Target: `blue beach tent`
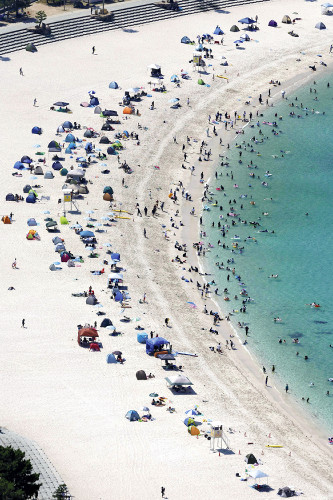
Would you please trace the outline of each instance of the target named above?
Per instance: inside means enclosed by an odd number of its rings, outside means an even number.
[[[22,155],[21,161],[22,163],[26,163],[29,164],[33,162],[33,161],[29,156],[25,155],[23,157]]]
[[[141,418],[140,417],[137,411],[133,410],[129,410],[126,414],[126,416],[125,417],[131,421],[137,421]]]
[[[107,363],[109,364],[113,363],[117,363],[117,362],[116,358],[114,354],[108,354],[106,358]]]
[[[109,84],[109,88],[112,89],[118,89],[119,87],[117,83],[118,82],[113,81]]]
[[[83,231],[82,231],[78,234],[80,234],[80,237],[93,237],[95,236],[93,232],[91,231],[85,230]]]
[[[62,125],[63,128],[69,129],[73,129],[73,124],[69,121],[65,121]]]
[[[15,162],[13,169],[14,168],[18,170],[24,170],[22,169],[26,168],[24,164],[19,161]]]
[[[120,254],[118,253],[111,253],[111,258],[114,262],[115,261],[119,262],[120,260]]]
[[[323,24],[325,23],[319,22],[315,25],[315,29],[316,28],[320,30],[322,30],[326,29],[326,26]]]
[[[62,165],[59,161],[55,161],[54,163],[53,161],[52,167],[54,170],[59,171],[62,169]]]
[[[219,26],[216,26],[216,27],[213,33],[215,35],[223,35],[224,33]]]
[[[148,334],[144,332],[142,332],[137,334],[137,341],[142,344],[145,344],[148,338]]]
[[[255,22],[255,21],[248,17],[246,17],[238,21],[239,22],[243,24],[254,24]]]
[[[32,129],[32,134],[36,134],[41,135],[42,133],[42,129],[39,127],[38,126],[34,126]]]
[[[154,352],[158,350],[164,345],[168,345],[169,343],[167,340],[161,337],[155,337],[157,338],[147,339],[146,344],[146,353],[150,355],[154,354]]]
[[[184,35],[181,39],[181,43],[187,44],[191,43],[191,41],[189,37],[185,36]]]
[[[90,106],[95,106],[99,105],[99,101],[97,97],[93,96],[95,97],[91,97],[90,100]]]
[[[26,202],[29,203],[34,203],[36,202],[36,198],[34,194],[32,193],[28,195],[26,199]]]
[[[69,133],[69,135],[68,133],[65,139],[65,142],[72,143],[76,142],[75,141],[75,136],[73,134]]]

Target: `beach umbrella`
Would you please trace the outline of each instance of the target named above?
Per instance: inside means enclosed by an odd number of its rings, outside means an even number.
[[[85,248],[86,251],[90,251],[91,252],[95,250],[95,248],[91,246],[87,246],[89,247],[85,247]]]
[[[107,247],[111,247],[112,245],[109,243],[104,243],[103,246]]]
[[[85,231],[81,231],[80,234],[81,237],[93,237],[95,236],[93,232],[92,231],[84,230]]]
[[[120,356],[122,355],[122,352],[120,351],[115,351],[111,353],[118,356]]]
[[[97,93],[93,90],[90,90],[89,89],[88,94],[94,94]]]
[[[43,211],[43,214],[50,214],[50,211],[46,210],[47,211]]]
[[[88,214],[92,214],[95,212],[92,210],[87,210],[86,213]]]
[[[140,88],[138,87],[133,87],[135,88],[131,88],[127,89],[127,92],[135,94],[139,92]]]
[[[65,107],[69,105],[69,103],[68,102],[58,101],[53,104],[54,106]]]
[[[179,81],[179,77],[178,76],[174,74],[174,75],[171,76],[170,81],[173,82],[177,82]]]
[[[235,41],[233,42],[237,44],[243,43],[243,40],[240,39]]]
[[[173,98],[171,99],[167,102],[172,103],[174,103],[172,104],[178,103],[180,99],[178,98]]]
[[[115,331],[116,329],[113,325],[109,325],[105,328],[111,331]]]
[[[60,265],[60,262],[55,262],[52,264],[56,265]]]
[[[193,409],[190,409],[186,411],[185,410],[185,414],[195,416],[199,415],[199,413],[197,411]]]

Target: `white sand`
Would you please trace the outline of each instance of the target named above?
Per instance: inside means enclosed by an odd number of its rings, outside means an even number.
[[[319,429],[309,424],[290,402],[291,396],[278,393],[277,388],[265,389],[262,372],[236,339],[237,350],[220,357],[208,350],[215,341],[206,329],[212,325],[211,317],[202,315],[202,302],[194,286],[181,280],[183,266],[170,263],[177,253],[172,242],[187,240],[189,245],[198,238],[198,220],[187,215],[194,204],[199,212],[198,194],[195,203],[174,206],[167,195],[180,179],[192,194],[200,182],[182,167],[181,145],[188,135],[201,141],[205,135],[208,113],[242,111],[249,95],[256,106],[261,91],[265,100],[271,78],[281,81],[283,86],[271,89],[279,98],[281,89],[289,90],[288,83],[321,76],[323,66],[313,76],[308,68],[321,52],[328,64],[333,19],[320,14],[319,4],[293,0],[285,13],[286,2],[279,1],[233,9],[229,14],[212,12],[136,28],[137,32],[114,32],[43,46],[36,55],[25,52],[10,54],[10,61],[2,62],[1,181],[2,214],[14,212],[14,225],[1,225],[0,249],[2,256],[2,317],[0,362],[2,386],[1,425],[37,441],[50,458],[76,499],[157,499],[164,484],[168,498],[256,498],[258,493],[234,475],[245,471],[244,455],[251,452],[264,462],[260,468],[270,475],[269,483],[273,489],[287,485],[303,491],[309,499],[332,499],[331,451]],[[149,111],[150,97],[138,104],[142,117],[131,117],[115,130],[139,131],[141,146],[127,140],[122,156],[135,171],[130,177],[118,169],[116,157],[109,157],[111,176],[102,176],[97,165],[89,167],[86,177],[93,181],[89,195],[79,202],[82,215],[68,215],[70,221],[85,223],[85,210],[94,209],[97,220],[108,211],[108,204],[101,199],[103,186],[112,185],[117,204],[135,214],[130,220],[121,220],[99,237],[100,246],[109,240],[120,253],[132,302],[125,315],[141,318],[139,324],[168,338],[176,350],[199,353],[197,358],[179,357],[177,362],[194,383],[195,395],[173,395],[166,387],[160,361],[146,356],[144,346],[136,342],[136,323],[122,324],[120,306],[109,299],[105,276],[92,276],[88,270],[99,269],[101,259],[85,259],[83,266],[52,273],[47,267],[59,258],[43,223],[45,209],[58,219],[62,208],[57,204],[64,178],[30,180],[30,174],[24,171],[22,179],[11,176],[13,163],[25,154],[34,155],[37,142],[45,152],[59,124],[68,119],[99,130],[103,120],[78,104],[87,100],[87,90],[95,89],[103,107],[116,110],[124,92],[107,89],[110,81],[116,79],[123,89],[142,85],[149,92],[147,64],[161,63],[168,93],[152,95],[157,109]],[[218,23],[225,32],[225,46],[211,46],[216,57],[212,62],[215,74],[225,74],[219,63],[222,54],[228,58],[228,81],[203,75],[210,88],[200,86],[189,62],[194,48],[179,43],[184,34],[194,39],[198,33],[212,32]],[[101,329],[102,353],[91,353],[79,347],[76,340],[77,324],[103,319],[82,299],[70,295],[87,289],[91,284],[107,315],[124,334],[117,339]],[[183,422],[185,411],[197,403],[206,418],[217,418],[236,431],[229,435],[233,454],[211,454],[207,439],[190,437]],[[169,398],[178,413],[170,414],[163,408],[152,408],[153,423],[131,423],[124,417],[127,410],[150,406],[152,390]],[[238,36],[228,30],[241,17],[258,14],[260,31],[249,35],[254,40],[244,45],[246,50],[236,50],[233,42]],[[6,192],[21,193],[24,184],[42,183],[41,195],[50,196],[50,201],[33,205],[4,202]],[[169,219],[177,208],[183,211],[184,233],[170,231],[171,242],[164,240],[161,223],[170,228]],[[82,244],[69,227],[61,226],[61,234],[72,253],[87,256]],[[135,203],[151,210],[155,200],[165,201],[165,212],[147,219],[136,217]],[[26,241],[28,217],[37,218],[41,242]],[[127,360],[123,366],[105,364],[106,354],[120,348]],[[193,77],[179,88],[170,83],[170,76],[184,68]],[[48,110],[54,101],[67,99],[74,114],[66,115]],[[157,375],[154,380],[137,381],[134,375],[139,368]],[[280,23],[283,14],[303,18],[293,27]],[[182,109],[170,110],[169,98],[181,97]],[[195,143],[189,156],[189,166],[197,159],[199,146]],[[230,333],[224,320],[219,339],[223,343]],[[30,134],[34,124],[45,130],[41,137]],[[319,19],[328,26],[326,32],[313,29]],[[270,18],[279,21],[278,29],[266,27]],[[284,445],[282,449],[266,449],[267,443]],[[13,271],[10,265],[16,256],[19,270]],[[190,309],[186,301],[198,303],[198,310]],[[170,317],[172,329],[164,326],[164,317]],[[292,29],[301,36],[293,38],[286,33]],[[148,131],[137,130],[137,122],[148,127]],[[146,291],[148,304],[138,304]],[[224,144],[230,139],[221,128]],[[20,328],[22,318],[26,319],[27,329]],[[52,154],[46,154],[47,164],[50,168]],[[129,188],[121,188],[122,176]],[[186,265],[196,263],[193,254]],[[73,164],[66,154],[66,166]],[[142,237],[145,226],[149,239]],[[97,56],[90,55],[95,44]],[[26,76],[18,76],[21,66]],[[39,107],[32,107],[35,96]],[[172,144],[176,134],[179,145]],[[189,95],[191,106],[185,104]]]

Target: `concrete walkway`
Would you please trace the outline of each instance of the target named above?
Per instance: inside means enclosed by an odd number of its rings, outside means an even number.
[[[24,452],[25,452],[26,458],[30,459],[34,472],[40,474],[39,482],[43,485],[39,489],[38,500],[51,500],[53,494],[59,485],[64,483],[55,468],[41,449],[36,443],[25,438],[5,428],[0,428],[0,445],[6,447],[11,446],[15,449],[19,449]]]

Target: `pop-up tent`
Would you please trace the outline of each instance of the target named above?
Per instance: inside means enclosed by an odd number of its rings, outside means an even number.
[[[291,24],[291,19],[288,15],[284,15],[282,19],[282,23],[287,24]]]
[[[258,463],[256,457],[252,454],[248,454],[247,456],[246,454],[245,462],[248,464],[253,464],[251,465]]]
[[[139,414],[134,410],[130,410],[126,413],[125,417],[131,421],[138,421],[140,418]]]
[[[325,23],[319,22],[315,25],[315,29],[316,28],[320,30],[326,29],[326,26],[323,24]]]
[[[22,170],[26,168],[26,166],[24,165],[25,164],[19,161],[15,162],[15,163],[13,168],[18,170]]]
[[[75,136],[71,133],[67,134],[67,135],[65,139],[65,142],[71,143],[73,142],[74,144],[75,140]]]
[[[29,218],[27,222],[28,226],[37,226],[37,223],[35,219],[33,218]]]
[[[215,35],[223,35],[224,33],[221,28],[217,25],[213,33]]]
[[[23,189],[23,193],[29,193],[31,189],[32,189],[30,185],[26,184],[28,185],[25,185]]]
[[[107,355],[106,360],[108,364],[115,363],[115,364],[117,363],[117,359],[116,359],[115,355],[110,353],[110,354]]]
[[[112,326],[112,321],[108,318],[104,318],[101,323],[100,326],[100,327],[104,328],[108,326]]]
[[[277,494],[283,498],[286,498],[296,496],[296,492],[288,487],[286,486],[287,487],[279,488]]]
[[[98,301],[97,302],[97,298],[93,295],[89,295],[86,300],[86,304],[91,305],[96,305]]]
[[[269,27],[277,27],[277,22],[274,20],[270,20],[268,24]]]
[[[72,122],[68,121],[65,121],[62,125],[63,128],[69,129],[73,129],[73,125]]]
[[[2,222],[5,224],[11,224],[11,220],[9,216],[7,215],[2,217]]]
[[[6,196],[6,201],[15,201],[15,197],[14,194],[10,193],[9,192]]]
[[[136,372],[136,376],[137,380],[147,380],[147,378],[146,374],[144,370],[140,370]]]
[[[108,194],[113,195],[113,190],[111,186],[105,186],[103,190],[103,193],[110,193]]]
[[[191,41],[189,37],[185,36],[184,35],[181,39],[181,43],[187,44],[191,43]]]
[[[110,142],[109,138],[106,136],[102,136],[99,142],[102,144],[109,144]]]
[[[246,33],[245,33],[241,35],[240,38],[242,40],[246,41],[250,41],[250,36]]]
[[[33,193],[31,193],[27,196],[26,201],[28,203],[36,203],[36,198]]]
[[[39,165],[38,164],[34,171],[35,175],[44,175],[44,173],[42,167]]]
[[[32,129],[32,134],[34,134],[41,135],[42,133],[42,129],[40,127],[36,126],[35,125]]]
[[[25,50],[31,52],[37,52],[37,48],[36,47],[33,43],[28,43],[25,49]]]
[[[97,97],[93,96],[90,99],[90,106],[95,106],[99,105],[99,99]]]
[[[233,25],[230,29],[231,32],[236,32],[240,31],[237,25]]]
[[[109,84],[109,88],[112,89],[118,89],[119,86],[118,86],[117,82],[113,81]]]
[[[53,171],[46,171],[44,175],[44,178],[47,179],[53,179],[54,177],[53,173],[51,172]]]
[[[55,161],[54,163],[53,161],[52,168],[57,171],[58,171],[62,169],[62,165],[59,161]]]
[[[163,349],[163,346],[167,346],[170,342],[161,337],[154,337],[156,338],[148,339],[146,342],[146,353],[150,355],[151,355]]]

